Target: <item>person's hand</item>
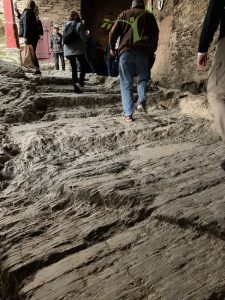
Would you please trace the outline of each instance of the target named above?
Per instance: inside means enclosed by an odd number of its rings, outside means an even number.
[[[27,42],[27,38],[24,38],[24,43],[27,44],[29,44]]]
[[[14,9],[17,14],[19,13],[19,10],[17,6],[17,3],[15,1],[14,5]]]
[[[205,66],[206,68],[207,62],[207,53],[198,53],[197,60],[197,69],[200,71],[204,70]]]
[[[110,55],[114,57],[115,55],[116,57],[116,52],[114,50],[110,49]]]

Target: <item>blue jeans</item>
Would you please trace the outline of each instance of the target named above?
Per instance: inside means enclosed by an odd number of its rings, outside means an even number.
[[[132,116],[134,111],[133,90],[133,83],[135,75],[137,76],[138,80],[137,84],[138,96],[138,101],[144,103],[145,103],[146,99],[146,94],[149,75],[149,58],[144,52],[137,50],[128,50],[121,54],[119,62],[119,68],[120,82],[122,99],[122,103],[125,116]]]

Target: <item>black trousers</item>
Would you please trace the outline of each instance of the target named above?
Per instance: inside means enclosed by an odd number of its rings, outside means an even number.
[[[70,62],[72,70],[72,79],[74,84],[77,83],[78,83],[82,86],[84,86],[84,81],[85,75],[87,68],[87,63],[86,59],[85,54],[81,54],[83,55],[75,55],[67,56],[67,58]],[[78,79],[77,61],[78,59],[80,66],[80,75]]]

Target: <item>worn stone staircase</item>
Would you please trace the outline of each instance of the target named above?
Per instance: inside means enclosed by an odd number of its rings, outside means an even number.
[[[4,166],[0,179],[4,185],[0,199],[0,298],[4,300],[30,299],[53,300],[141,300],[200,300],[225,299],[225,290],[221,282],[225,282],[224,267],[225,263],[224,218],[224,174],[218,163],[225,151],[222,141],[213,140],[214,134],[205,120],[191,118],[182,114],[179,109],[179,102],[184,99],[184,93],[159,90],[148,94],[148,114],[135,113],[135,123],[124,124],[119,89],[115,82],[104,81],[99,77],[91,78],[86,82],[84,95],[74,94],[69,74],[46,75],[44,71],[42,76],[36,77],[9,79],[2,76],[0,90],[3,96],[0,111],[3,123],[1,136],[9,143],[4,142],[2,158]]]

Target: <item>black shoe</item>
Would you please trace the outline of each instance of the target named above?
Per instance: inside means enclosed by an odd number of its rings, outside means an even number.
[[[34,75],[41,75],[41,71],[40,70],[36,70],[34,73]]]
[[[221,164],[221,168],[225,171],[225,159]]]
[[[83,89],[84,89],[84,81],[82,82],[80,81],[77,83],[80,88]]]
[[[79,93],[83,93],[83,86],[81,84],[77,83],[75,83],[74,87],[76,92],[77,90]]]
[[[74,89],[75,93],[80,94],[84,93],[82,92],[84,91],[80,89],[77,84],[74,84]]]

